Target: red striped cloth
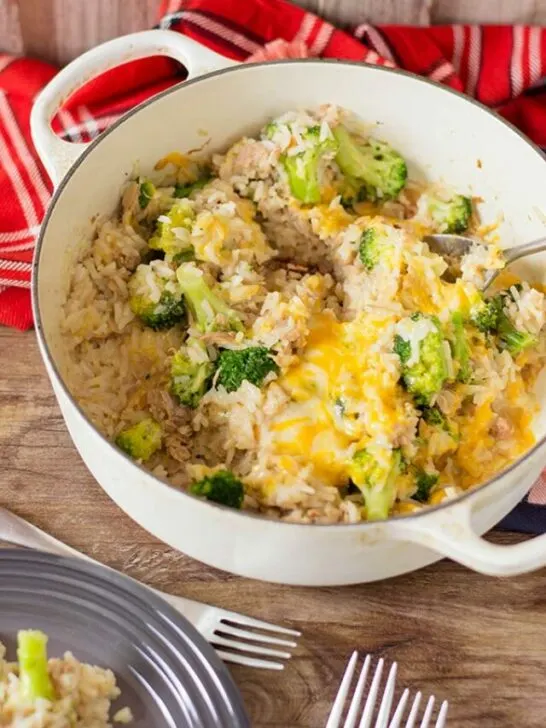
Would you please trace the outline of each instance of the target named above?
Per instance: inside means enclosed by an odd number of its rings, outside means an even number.
[[[307,56],[358,60],[372,64],[401,67],[464,92],[490,106],[518,126],[537,144],[546,148],[546,30],[538,27],[465,25],[425,27],[360,25],[346,32],[283,0],[162,0],[159,26],[185,34],[234,60],[245,61]],[[29,113],[34,96],[53,76],[57,69],[39,61],[0,54],[0,295],[0,324],[28,330],[32,325],[29,285],[34,242],[51,193],[51,184],[33,148],[29,131]],[[69,141],[90,141],[129,108],[184,78],[180,66],[162,57],[131,63],[100,77],[72,96],[56,118],[54,128]],[[546,505],[546,474],[542,475],[529,500]]]

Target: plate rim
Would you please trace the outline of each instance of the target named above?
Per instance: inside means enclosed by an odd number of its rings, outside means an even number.
[[[192,643],[204,671],[208,665],[223,688],[224,696],[217,690],[214,703],[217,708],[220,700],[224,711],[230,709],[236,722],[229,728],[250,728],[251,724],[240,690],[233,677],[212,646],[189,620],[152,589],[138,582],[125,574],[101,565],[81,560],[76,557],[53,554],[38,550],[0,546],[0,567],[9,562],[15,564],[19,562],[37,565],[49,564],[63,570],[68,569],[75,577],[79,574],[87,574],[97,581],[103,588],[113,584],[138,607],[139,617],[148,610],[153,610],[162,620],[166,629],[171,632],[175,626]],[[51,573],[46,575],[54,579],[56,574]]]

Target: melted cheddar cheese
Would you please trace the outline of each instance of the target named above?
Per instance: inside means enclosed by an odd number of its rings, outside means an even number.
[[[300,359],[277,381],[290,396],[291,402],[273,422],[270,427],[274,452],[297,458],[302,465],[310,465],[315,476],[327,484],[339,486],[347,484],[349,463],[355,450],[366,446],[372,441],[390,441],[394,432],[412,427],[412,419],[406,406],[407,396],[398,383],[399,373],[395,358],[384,354],[378,340],[397,319],[388,315],[378,316],[368,315],[364,318],[348,323],[339,322],[325,312],[314,317],[306,346]]]

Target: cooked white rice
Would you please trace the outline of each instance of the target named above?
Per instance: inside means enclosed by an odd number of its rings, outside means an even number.
[[[324,155],[320,165],[321,202],[303,205],[292,195],[282,158],[304,155],[309,146],[305,130],[317,126],[321,142],[332,138],[332,129],[342,120],[350,130],[360,128],[348,113],[326,105],[317,111],[290,112],[276,121],[274,131],[257,139],[244,138],[212,160],[213,180],[190,195],[191,225],[174,229],[174,244],[193,245],[197,266],[207,281],[243,321],[245,333],[215,332],[202,335],[193,325],[188,332],[207,348],[194,347],[189,358],[216,357],[219,350],[261,345],[271,349],[280,372],[270,374],[260,388],[247,381],[234,393],[213,385],[194,409],[179,405],[170,392],[169,375],[172,357],[188,336],[186,323],[161,332],[147,328],[131,310],[127,283],[146,254],[155,219],[162,223],[173,201],[174,184],[188,183],[199,174],[195,161],[174,153],[157,165],[163,176],[147,206],[140,208],[138,181],[127,184],[118,215],[102,223],[75,267],[65,308],[64,335],[70,362],[64,374],[71,391],[96,426],[112,440],[126,428],[151,416],[161,427],[162,445],[144,464],[159,477],[183,488],[206,474],[228,466],[244,483],[246,493],[243,506],[274,518],[300,522],[356,522],[367,516],[362,494],[348,487],[354,453],[366,446],[380,462],[400,447],[412,467],[399,474],[390,513],[404,513],[424,506],[414,498],[414,467],[438,478],[426,501],[431,504],[453,496],[498,472],[533,443],[530,424],[536,405],[530,391],[544,358],[545,297],[542,291],[526,283],[514,289],[504,311],[518,328],[540,336],[538,344],[515,357],[493,345],[484,334],[464,323],[471,350],[472,380],[458,383],[450,343],[444,341],[447,382],[431,401],[457,430],[457,435],[425,423],[414,400],[400,384],[401,361],[393,349],[394,337],[408,329],[408,316],[416,312],[435,317],[447,332],[454,311],[470,311],[486,271],[503,267],[500,246],[479,240],[476,210],[469,227],[477,242],[462,264],[462,277],[454,284],[441,279],[447,265],[421,239],[437,228],[423,200],[438,187],[423,189],[409,181],[397,199],[344,207],[339,192],[341,174],[333,153]],[[371,228],[385,239],[389,252],[369,271],[359,256],[359,240]],[[428,317],[411,339],[411,365],[418,359],[420,343],[432,329]],[[176,280],[174,263],[155,262],[153,267]],[[499,285],[509,286],[516,281],[502,273]],[[447,199],[454,192],[442,188],[440,195]]]
[[[69,651],[61,658],[50,658],[48,662],[48,671],[57,696],[55,701],[39,698],[32,701],[25,700],[22,694],[17,663],[10,663],[5,658],[5,647],[0,642],[0,725],[9,728],[110,728],[114,725],[124,725],[132,723],[132,715],[128,706],[119,710],[111,717],[111,703],[120,696],[120,691],[116,684],[115,676],[111,670],[79,662]]]

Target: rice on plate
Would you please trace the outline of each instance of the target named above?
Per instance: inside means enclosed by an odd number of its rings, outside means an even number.
[[[132,714],[128,707],[120,708],[110,720],[111,704],[120,694],[114,673],[110,670],[80,662],[69,651],[61,658],[47,658],[47,636],[38,630],[21,630],[18,634],[17,662],[7,662],[5,646],[0,642],[0,726],[11,728],[111,728],[112,724],[126,725],[132,722]]]
[[[534,444],[531,423],[537,408],[532,389],[545,357],[545,297],[542,289],[503,271],[486,297],[478,290],[487,272],[505,266],[495,231],[480,226],[475,201],[439,182],[423,185],[408,179],[405,160],[385,142],[375,138],[350,112],[327,105],[314,110],[288,112],[265,126],[256,138],[242,138],[223,154],[206,160],[174,153],[159,161],[152,177],[131,179],[122,191],[118,214],[101,223],[74,268],[62,326],[68,361],[63,375],[73,396],[99,430],[160,479],[210,500],[292,522],[315,523],[359,522],[408,513],[455,496],[496,474]],[[466,233],[476,240],[455,281],[446,280],[447,263],[422,241],[431,232]]]

